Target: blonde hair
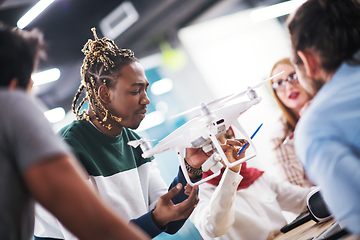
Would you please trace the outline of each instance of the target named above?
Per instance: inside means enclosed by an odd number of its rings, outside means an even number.
[[[285,106],[278,97],[274,89],[270,86],[272,90],[273,91],[271,91],[273,95],[284,115],[288,124],[288,125],[292,127],[292,129],[295,129],[296,123],[297,125],[298,120],[297,116],[291,111],[291,109]],[[275,63],[271,71],[270,76],[274,75],[273,74],[274,69],[279,65],[282,64],[287,64],[293,67],[293,65],[290,60],[290,58],[284,58]],[[273,81],[274,80],[270,80],[270,85],[272,85]]]

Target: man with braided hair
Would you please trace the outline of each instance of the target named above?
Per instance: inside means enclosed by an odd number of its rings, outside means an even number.
[[[9,27],[0,22],[0,214],[0,238],[8,240],[28,240],[32,238],[34,229],[34,198],[52,213],[70,230],[81,239],[134,239],[141,240],[149,239],[138,227],[129,225],[113,213],[111,209],[107,207],[85,181],[86,175],[77,162],[70,150],[53,131],[50,124],[36,104],[27,92],[32,86],[31,75],[43,51],[43,34],[37,30],[27,31]]]
[[[299,8],[289,22],[288,27],[290,33],[292,48],[292,59],[301,84],[310,94],[315,95],[309,106],[302,115],[296,127],[295,134],[295,150],[309,177],[315,184],[321,187],[322,193],[334,217],[352,233],[360,236],[360,84],[360,0],[308,0]]]
[[[128,145],[129,141],[140,139],[140,136],[130,129],[137,128],[144,117],[150,100],[147,96],[148,82],[143,69],[131,50],[118,48],[112,40],[105,38],[99,39],[93,27],[94,40],[89,40],[84,47],[83,51],[85,56],[81,70],[82,82],[73,102],[73,110],[78,119],[66,126],[60,131],[62,136],[72,148],[78,159],[89,174],[89,180],[99,193],[101,197],[113,207],[116,213],[139,226],[153,238],[162,232],[173,234],[179,230],[192,212],[198,202],[197,191],[197,186],[192,188],[187,184],[180,168],[177,176],[168,189],[160,174],[153,157],[143,159],[140,147],[134,148]],[[35,233],[36,239],[51,237],[59,239],[73,239],[57,223],[39,207],[37,211]],[[209,157],[200,149],[186,149],[186,158],[188,165],[193,172],[188,174],[194,182],[202,179],[201,165]],[[89,110],[79,111],[86,100],[89,104]],[[85,89],[86,95],[76,108],[79,97]]]

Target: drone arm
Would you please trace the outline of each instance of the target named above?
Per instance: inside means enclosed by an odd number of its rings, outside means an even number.
[[[212,141],[212,142],[220,155],[220,156],[225,162],[228,167],[230,165],[230,163],[227,158],[217,138],[213,134],[209,134],[209,136]]]

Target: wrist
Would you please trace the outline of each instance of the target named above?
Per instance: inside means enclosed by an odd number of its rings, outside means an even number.
[[[243,164],[238,164],[240,165],[236,165],[232,167],[230,167],[230,170],[234,172],[239,173],[241,168],[241,165]]]
[[[151,216],[154,223],[159,229],[163,228],[167,223],[168,222],[159,220],[159,218],[155,208],[151,213]]]
[[[194,176],[198,176],[202,175],[202,171],[203,173],[201,166],[199,167],[201,168],[195,168],[190,165],[186,160],[184,157],[184,161],[186,169],[188,173],[193,175]]]

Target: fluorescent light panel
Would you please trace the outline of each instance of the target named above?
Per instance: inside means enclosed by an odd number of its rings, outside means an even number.
[[[56,108],[49,110],[45,112],[44,113],[45,117],[50,121],[48,122],[54,123],[58,122],[64,119],[65,117],[65,110],[61,107],[57,107],[59,108]]]
[[[162,112],[158,111],[154,111],[146,115],[146,116],[142,121],[138,129],[135,130],[138,132],[143,131],[145,130],[161,124],[164,122],[165,118],[164,114]]]
[[[172,80],[168,79],[169,78],[166,78],[159,80],[153,83],[151,87],[151,92],[155,95],[159,95],[163,94],[172,90],[173,86],[173,84]]]
[[[32,7],[29,11],[18,20],[17,25],[18,28],[22,29],[24,28],[32,21],[45,9],[55,0],[40,0],[37,4]]]
[[[120,35],[132,25],[139,19],[139,15],[132,3],[130,1],[126,1],[121,4],[102,20],[101,20],[99,25],[101,30],[104,35],[105,36],[111,39],[114,39]]]
[[[34,81],[34,85],[32,86],[36,86],[44,84],[58,80],[60,76],[60,71],[58,68],[54,68],[42,72],[36,73],[32,75],[32,80]]]
[[[307,1],[305,0],[293,0],[281,3],[280,3],[270,6],[262,8],[260,8],[251,12],[251,19],[255,22],[259,22],[282,16],[289,14],[294,11],[301,5],[305,2]]]

